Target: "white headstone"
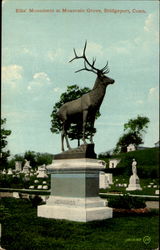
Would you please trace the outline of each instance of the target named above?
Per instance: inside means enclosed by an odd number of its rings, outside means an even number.
[[[13,197],[16,198],[20,198],[19,195],[19,193],[17,192],[13,192]]]
[[[43,165],[38,167],[38,169],[37,174],[38,172],[37,178],[48,178],[47,171],[45,164],[43,164]]]
[[[120,159],[112,159],[110,160],[109,161],[109,168],[116,168],[117,165],[120,161]]]
[[[140,185],[139,178],[137,174],[137,167],[136,169],[137,161],[136,163],[135,159],[133,159],[132,166],[132,174],[129,180],[129,184],[127,188],[126,189],[127,191],[142,190],[141,186]]]
[[[21,172],[22,170],[22,161],[15,161],[15,171],[17,172]]]
[[[6,174],[6,169],[3,169],[2,174]]]
[[[13,172],[11,168],[9,168],[8,171],[8,175],[13,175]]]
[[[159,190],[155,190],[155,194],[158,195],[159,195],[160,191],[159,193]]]
[[[105,175],[108,179],[110,185],[114,184],[113,183],[113,174],[111,173],[105,173]]]
[[[25,159],[25,163],[23,167],[23,173],[28,174],[30,173],[31,166],[30,165],[30,161],[29,161]]]
[[[110,188],[109,183],[108,175],[107,177],[105,173],[106,172],[100,171],[99,176],[99,188],[104,188],[102,189],[109,188]]]
[[[133,144],[129,144],[127,148],[127,152],[135,151],[136,149],[135,145]]]

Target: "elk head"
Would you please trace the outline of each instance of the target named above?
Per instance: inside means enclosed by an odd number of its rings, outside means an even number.
[[[83,52],[82,56],[78,56],[75,50],[76,49],[73,49],[75,56],[74,58],[69,61],[70,62],[71,62],[76,59],[84,59],[84,68],[83,68],[79,70],[75,71],[75,73],[85,70],[85,71],[89,71],[95,73],[101,81],[101,84],[107,85],[115,83],[113,79],[106,76],[105,74],[109,73],[108,62],[108,60],[105,66],[101,69],[96,68],[95,66],[96,58],[93,58],[93,59],[92,63],[89,62],[85,54],[87,44],[87,40],[85,43],[85,45],[83,51]],[[88,65],[89,67],[89,68],[87,67]]]

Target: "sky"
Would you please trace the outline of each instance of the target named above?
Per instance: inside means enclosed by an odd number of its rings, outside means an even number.
[[[18,0],[4,0],[2,6],[2,118],[7,118],[6,129],[13,131],[8,138],[8,148],[12,155],[24,153],[29,150],[37,152],[45,152],[55,154],[61,151],[60,135],[51,134],[51,114],[55,103],[59,101],[60,95],[66,91],[67,86],[76,84],[82,88],[87,87],[92,88],[95,81],[96,75],[91,72],[83,71],[78,73],[74,72],[83,67],[83,60],[76,60],[69,64],[68,61],[74,57],[73,48],[75,48],[80,55],[87,39],[87,45],[86,54],[90,61],[96,56],[96,68],[102,68],[108,60],[110,71],[108,76],[114,79],[115,83],[107,87],[106,94],[100,109],[101,116],[96,120],[95,125],[97,132],[94,137],[95,153],[105,152],[114,148],[119,138],[123,133],[123,125],[130,119],[135,119],[138,115],[147,116],[150,120],[148,130],[144,137],[144,146],[151,147],[159,140],[159,116],[159,92],[158,88],[159,78],[159,36],[158,17],[159,1],[74,1]],[[76,12],[62,12],[65,8],[69,10],[76,10]],[[77,142],[71,142],[71,146],[75,147]]]

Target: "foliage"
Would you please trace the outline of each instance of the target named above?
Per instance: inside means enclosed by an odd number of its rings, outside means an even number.
[[[124,129],[125,133],[120,137],[116,145],[116,147],[114,151],[116,153],[121,152],[125,152],[127,151],[127,147],[129,144],[133,144],[136,146],[143,144],[143,134],[146,133],[146,129],[148,128],[148,123],[150,122],[149,118],[138,115],[137,118],[133,119],[131,119],[126,123],[124,125]]]
[[[6,123],[6,118],[2,119],[1,120],[1,131],[0,135],[1,147],[0,164],[0,169],[1,169],[5,166],[7,165],[7,159],[10,155],[10,151],[9,150],[5,150],[5,148],[7,144],[7,137],[11,134],[11,130],[8,130],[4,128],[4,127]]]
[[[121,154],[117,156],[122,160],[118,163],[118,164],[114,171],[114,174],[121,174],[130,176],[132,172],[131,171],[131,167],[133,158],[135,158],[137,162],[137,168],[138,176],[141,178],[158,178],[159,174],[159,149],[157,148],[149,148],[151,149],[139,150]]]
[[[129,209],[144,208],[146,207],[145,200],[139,197],[136,197],[130,196],[126,194],[127,195],[112,197],[111,196],[108,200],[108,206],[114,208],[120,208]]]
[[[135,132],[135,133],[140,135],[141,137],[143,133],[146,133],[146,129],[148,128],[149,118],[140,116],[139,114],[136,119],[130,119],[127,124],[126,122],[124,125],[124,131],[128,130],[128,132]]]
[[[37,208],[38,205],[40,205],[44,204],[42,198],[40,196],[36,195],[30,195],[29,198],[31,202],[33,207]]]
[[[79,86],[75,85],[72,85],[67,87],[67,91],[61,94],[59,102],[55,103],[51,116],[52,120],[51,121],[51,132],[54,133],[58,134],[59,133],[62,131],[62,126],[61,122],[57,116],[58,109],[65,103],[76,99],[80,97],[90,91],[90,89],[86,87],[80,89]],[[77,139],[78,141],[78,146],[80,143],[80,139],[82,139],[82,124],[78,123],[80,124],[71,124],[71,125],[68,131],[68,137],[72,140]],[[96,133],[96,129],[91,127],[90,123],[87,123],[86,126],[86,133],[85,135],[87,139],[89,138],[91,134],[95,134]],[[96,115],[96,117],[97,119],[100,115],[99,110]]]
[[[127,150],[127,146],[130,144],[138,145],[143,143],[143,141],[141,137],[135,132],[129,132],[127,133],[122,135],[119,139],[118,143],[116,145],[116,150],[115,148],[114,152],[126,152]]]
[[[10,168],[14,169],[15,167],[15,162],[17,161],[21,161],[23,166],[25,161],[23,160],[28,159],[26,160],[30,161],[30,164],[32,168],[33,169],[34,169],[41,165],[46,164],[46,165],[51,164],[51,163],[53,159],[53,155],[48,153],[42,153],[31,151],[26,151],[24,155],[20,155],[16,154],[12,159],[8,161],[8,168]]]
[[[36,184],[35,185],[34,181],[37,180],[37,176],[33,175],[35,176],[25,177],[25,175],[24,174],[20,174],[17,176],[13,176],[0,174],[0,187],[2,188],[6,188],[21,189],[26,188],[24,189],[29,189],[29,186],[33,185],[36,189],[38,185],[42,185],[42,183],[44,180],[46,181],[49,188],[50,188],[50,178],[39,178],[39,182]]]
[[[114,218],[102,221],[98,221],[86,223],[71,222],[63,220],[56,220],[37,217],[37,209],[32,207],[31,201],[9,198],[3,198],[0,202],[8,208],[11,215],[11,217],[4,220],[2,224],[2,239],[1,243],[2,247],[8,250],[32,249],[36,250],[60,249],[95,250],[99,249],[104,250],[108,249],[112,250],[119,249],[117,250],[144,249],[155,249],[158,245],[158,217],[152,214],[144,215],[140,217],[135,215],[134,217],[128,216],[126,217]],[[149,245],[145,245],[143,242],[143,236],[149,235],[152,239]],[[127,242],[128,239],[137,239],[141,238],[141,241],[133,241]]]
[[[10,217],[9,211],[8,207],[7,209],[3,204],[1,205],[0,206],[0,222],[4,221],[6,218]]]

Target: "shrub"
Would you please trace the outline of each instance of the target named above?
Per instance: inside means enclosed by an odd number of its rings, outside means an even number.
[[[137,197],[135,197],[127,195],[123,195],[123,196],[114,197],[108,198],[108,206],[110,207],[117,208],[132,209],[141,208],[145,208],[146,206],[144,199]]]
[[[35,208],[39,205],[45,204],[44,203],[41,197],[37,195],[34,196],[30,195],[29,198],[31,202],[33,207]]]

